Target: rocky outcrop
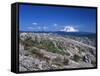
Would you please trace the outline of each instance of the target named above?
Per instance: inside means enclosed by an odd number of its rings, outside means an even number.
[[[73,39],[69,39],[69,36],[68,38],[60,36],[58,36],[53,34],[31,33],[20,33],[20,37],[19,50],[19,71],[33,71],[44,70],[61,69],[78,68],[91,67],[95,67],[96,63],[96,59],[95,54],[96,56],[96,50],[94,46],[90,45],[77,41]]]

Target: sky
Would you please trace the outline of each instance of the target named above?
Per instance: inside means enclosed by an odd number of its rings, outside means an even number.
[[[34,5],[36,6],[30,5],[20,5],[19,8],[19,30],[22,31],[59,31],[74,32],[81,32],[79,31],[86,32],[91,32],[95,33],[96,31],[96,9],[90,8],[79,8],[65,7],[61,7],[55,6],[57,7],[47,6],[42,6],[36,5],[38,6]]]

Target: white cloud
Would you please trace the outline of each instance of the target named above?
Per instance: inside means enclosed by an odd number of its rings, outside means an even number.
[[[60,30],[62,31],[69,32],[76,32],[80,31],[72,26],[65,26],[64,29]]]
[[[27,27],[27,29],[32,30],[36,29],[32,27]]]
[[[55,26],[57,26],[56,22],[54,25]]]
[[[43,27],[44,30],[48,29],[48,27],[44,26]]]
[[[31,23],[34,25],[37,25],[37,23],[35,22]]]
[[[37,29],[41,29],[40,25],[39,27],[38,25]]]
[[[39,30],[42,28],[39,26],[37,27],[27,27],[27,29],[32,30],[37,30],[35,29]]]

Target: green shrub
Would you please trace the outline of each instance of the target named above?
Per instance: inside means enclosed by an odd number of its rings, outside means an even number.
[[[63,63],[64,65],[68,65],[69,64],[69,60],[66,58],[64,58],[64,62]]]
[[[65,54],[68,56],[70,56],[70,53],[66,52]]]
[[[92,59],[91,64],[94,66],[96,66],[96,60],[93,61]]]
[[[33,42],[31,37],[27,37],[24,41],[24,45],[27,46],[32,46],[33,43],[31,42]]]
[[[30,50],[33,54],[36,53],[34,54],[38,53],[38,49],[34,48],[30,48]]]
[[[77,62],[82,58],[78,55],[76,53],[73,57],[73,60]]]
[[[35,48],[30,48],[30,52],[33,54],[35,54],[41,57],[42,56],[43,56],[39,49]]]

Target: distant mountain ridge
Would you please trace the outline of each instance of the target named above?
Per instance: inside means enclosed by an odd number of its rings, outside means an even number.
[[[96,36],[96,33],[88,32],[71,32],[59,31],[19,31],[22,32],[27,32],[40,33],[51,33],[60,35],[64,35],[77,36],[88,36],[90,37],[93,36],[91,37]]]

